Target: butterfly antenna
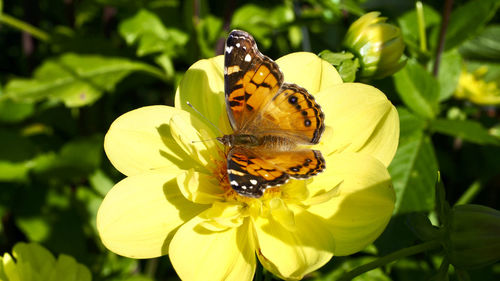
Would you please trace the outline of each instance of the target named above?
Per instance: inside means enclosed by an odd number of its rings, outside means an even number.
[[[222,135],[220,136],[225,135],[218,127],[207,118],[199,111],[188,101],[187,100],[186,104],[190,107],[197,113],[205,120],[217,130]]]

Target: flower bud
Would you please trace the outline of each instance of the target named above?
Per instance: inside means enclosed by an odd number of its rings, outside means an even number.
[[[393,74],[403,67],[406,61],[403,55],[405,46],[400,29],[394,25],[385,22],[387,18],[383,17],[379,17],[380,12],[371,12],[364,15],[354,22],[349,28],[343,42],[344,46],[358,57],[361,66],[359,74],[361,78],[379,79]]]
[[[456,268],[464,269],[482,267],[494,263],[500,259],[500,211],[487,207],[479,205],[468,204],[455,206],[452,211],[448,234],[449,234],[446,244],[446,248],[449,260]]]

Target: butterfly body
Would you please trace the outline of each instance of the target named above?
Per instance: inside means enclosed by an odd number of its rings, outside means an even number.
[[[285,83],[283,75],[278,66],[274,61],[260,53],[252,36],[244,31],[235,30],[230,33],[226,42],[224,71],[226,106],[233,133],[216,138],[229,149],[227,159],[227,169],[230,186],[241,195],[258,198],[262,196],[266,188],[283,184],[290,178],[301,179],[310,178],[325,169],[325,162],[320,151],[300,147],[319,143],[324,128],[324,115],[320,107],[306,89],[295,84]]]

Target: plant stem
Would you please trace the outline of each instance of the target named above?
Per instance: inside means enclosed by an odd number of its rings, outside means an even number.
[[[144,274],[152,279],[154,279],[156,271],[158,266],[159,258],[154,258],[146,261],[145,270],[144,269]]]
[[[424,17],[423,6],[421,1],[417,1],[416,3],[416,7],[417,19],[419,33],[420,43],[420,50],[424,53],[428,52],[427,51],[426,33],[425,28],[425,21]]]
[[[43,41],[48,41],[50,38],[49,34],[42,30],[25,22],[24,22],[9,15],[5,14],[0,14],[0,23],[3,23],[11,26],[15,28],[28,33],[40,40]]]
[[[439,41],[438,46],[436,52],[436,56],[433,69],[433,76],[437,76],[439,69],[440,61],[442,53],[444,50],[445,41],[446,33],[453,2],[453,0],[445,0],[443,15],[442,20],[441,27],[439,35]]]
[[[466,204],[472,201],[475,196],[482,190],[482,185],[480,181],[474,181],[462,195],[457,201],[455,204],[456,205]]]
[[[337,280],[340,281],[346,281],[351,280],[356,277],[364,273],[377,268],[385,265],[389,263],[405,257],[413,255],[440,247],[440,243],[436,241],[430,241],[417,245],[399,250],[383,257],[377,259],[371,262],[358,267],[346,273]]]

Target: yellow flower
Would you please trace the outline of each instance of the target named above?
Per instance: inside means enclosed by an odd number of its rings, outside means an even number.
[[[380,12],[371,12],[364,15],[350,25],[342,44],[357,56],[360,62],[361,66],[359,74],[361,78],[366,78],[379,79],[393,74],[403,67],[407,61],[403,55],[405,44],[400,29],[396,26],[385,22],[388,19],[384,17],[379,17]]]
[[[177,274],[184,280],[252,280],[256,267],[256,256],[265,268],[281,278],[298,279],[322,266],[335,255],[348,255],[361,250],[375,240],[384,229],[392,214],[395,198],[387,168],[396,151],[399,132],[399,121],[396,109],[379,90],[367,85],[354,83],[342,83],[340,76],[330,64],[311,53],[294,53],[281,58],[277,62],[284,73],[285,81],[300,84],[315,96],[324,111],[326,128],[321,143],[314,147],[322,151],[327,167],[324,172],[308,180],[291,180],[287,184],[269,189],[258,199],[239,196],[230,187],[227,177],[224,147],[212,139],[220,135],[185,104],[187,100],[225,133],[231,133],[224,102],[223,57],[198,61],[186,73],[176,93],[175,106],[152,106],[140,108],[122,115],[111,126],[105,138],[105,151],[112,164],[127,177],[115,185],[105,198],[98,212],[97,225],[103,244],[114,253],[133,258],[151,258],[168,254]]]
[[[472,73],[465,70],[463,70],[460,76],[458,86],[455,92],[455,97],[462,99],[467,99],[472,102],[477,104],[484,105],[495,105],[500,104],[500,89],[498,84],[494,81],[490,81],[488,82],[484,80],[484,77],[488,71],[488,68],[485,66],[481,66]]]

